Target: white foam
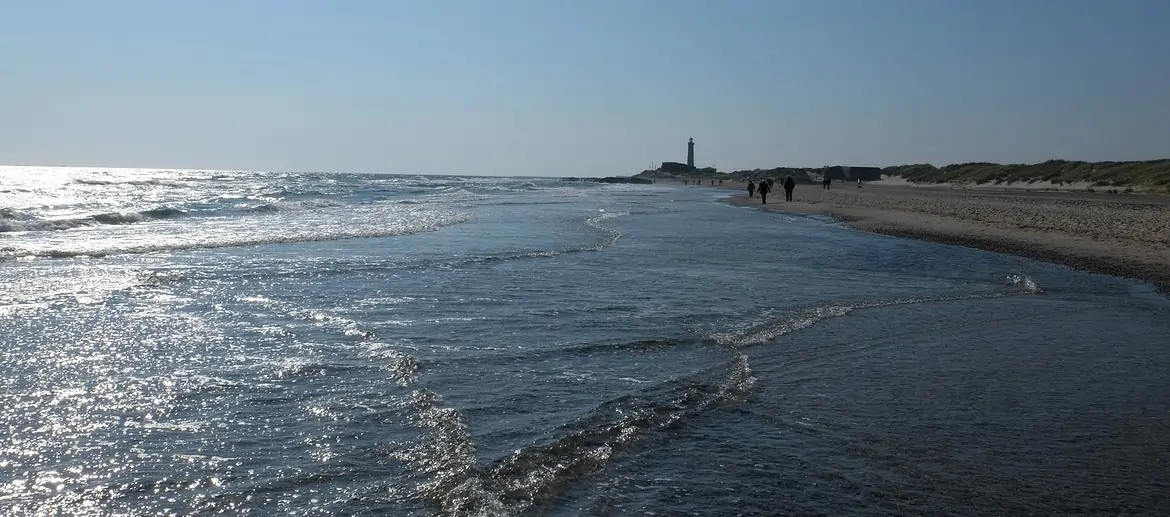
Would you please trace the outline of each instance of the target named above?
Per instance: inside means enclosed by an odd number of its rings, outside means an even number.
[[[704,335],[722,345],[736,348],[760,344],[790,333],[810,327],[823,320],[844,316],[856,310],[899,305],[986,298],[999,298],[1011,293],[997,291],[992,292],[959,294],[932,296],[914,296],[901,298],[809,307],[784,311],[780,317],[774,317],[775,311],[768,311],[763,315],[764,323],[749,324],[726,329],[705,332]],[[1042,292],[1039,286],[1027,274],[1014,274],[1007,277],[1008,285],[1022,287],[1025,294],[1033,294]]]
[[[148,228],[109,227],[97,233],[89,229],[11,239],[0,250],[0,258],[11,258],[24,256],[51,257],[101,256],[230,247],[410,235],[468,221],[471,214],[416,205],[381,204],[350,207],[329,211],[316,212],[315,216],[305,213],[278,213],[268,217],[221,217],[179,222],[159,222]]]
[[[1030,293],[1042,293],[1043,289],[1039,286],[1031,276],[1023,272],[1018,273],[1013,273],[1008,275],[1005,280],[1007,285],[1019,287]]]

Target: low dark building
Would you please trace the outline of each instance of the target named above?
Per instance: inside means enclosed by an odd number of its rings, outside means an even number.
[[[658,170],[665,173],[682,173],[690,171],[694,169],[686,164],[676,162],[662,162]]]
[[[824,169],[824,175],[830,179],[842,181],[855,181],[859,179],[863,181],[876,181],[881,180],[881,168],[875,167],[831,166]]]
[[[587,178],[571,177],[562,177],[560,181],[587,182],[610,183],[647,184],[652,184],[653,180],[644,178],[632,177],[620,177],[613,176],[609,177],[591,177]]]

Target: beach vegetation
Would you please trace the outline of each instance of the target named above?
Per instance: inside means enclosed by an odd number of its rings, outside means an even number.
[[[1082,182],[1099,187],[1149,187],[1170,185],[1170,159],[1139,161],[1086,162],[1052,159],[1040,163],[1030,164],[999,164],[984,162],[975,162],[947,165],[939,168],[926,163],[883,168],[882,174],[894,177],[900,177],[912,183],[996,184],[1027,183],[1045,181],[1060,185]]]

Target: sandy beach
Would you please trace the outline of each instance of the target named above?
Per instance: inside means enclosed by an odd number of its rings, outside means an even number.
[[[1148,281],[1170,293],[1170,197],[1156,195],[1037,191],[1014,189],[948,189],[894,185],[868,184],[862,188],[847,184],[839,184],[826,191],[818,185],[797,185],[793,202],[785,202],[782,190],[769,194],[768,205],[762,205],[758,196],[748,199],[746,192],[727,198],[728,203],[772,210],[831,215],[857,229],[884,234],[967,246],[1062,264],[1079,269]]]

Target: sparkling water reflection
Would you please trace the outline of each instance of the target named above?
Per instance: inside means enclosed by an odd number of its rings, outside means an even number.
[[[188,171],[46,170],[0,169],[0,374],[0,510],[7,515],[516,515],[789,515],[1030,515],[1168,514],[1166,464],[1170,461],[1168,303],[1142,284],[1070,271],[989,253],[857,233],[819,218],[761,213],[714,203],[715,189],[581,184],[522,178],[449,178]]]

